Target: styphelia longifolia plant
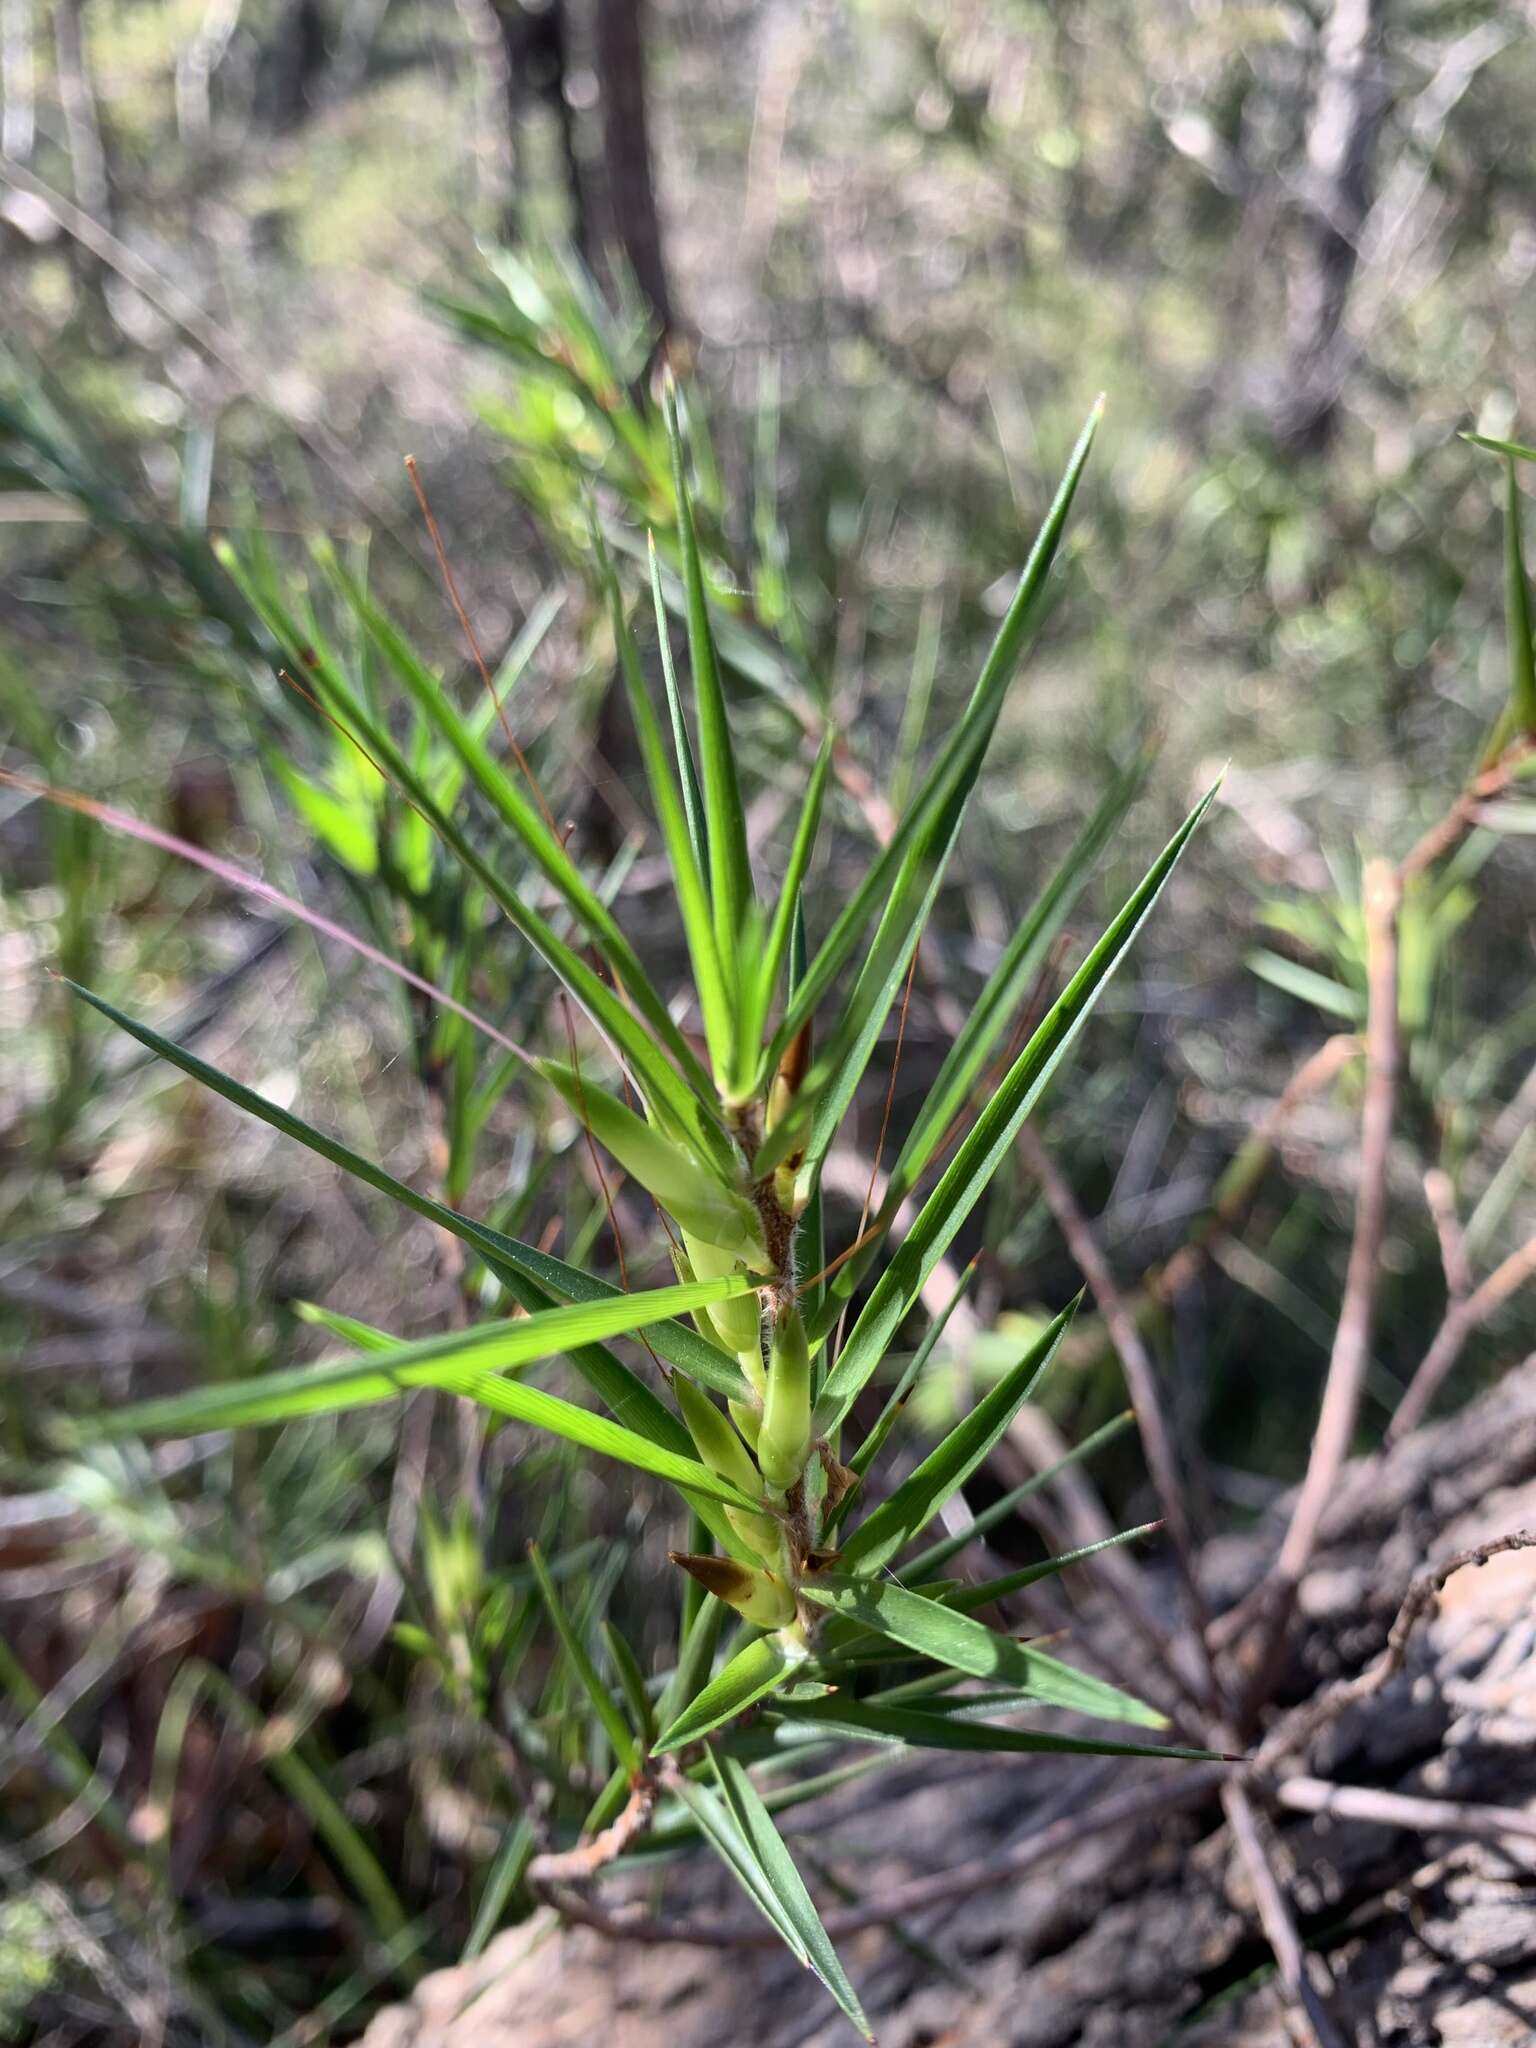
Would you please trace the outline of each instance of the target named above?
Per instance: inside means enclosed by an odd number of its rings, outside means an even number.
[[[347,1410],[433,1387],[667,1482],[685,1503],[691,1539],[672,1554],[687,1583],[673,1667],[650,1678],[614,1629],[598,1650],[536,1553],[534,1573],[612,1769],[565,1864],[557,1848],[509,1873],[501,1898],[527,1873],[553,1897],[664,1825],[703,1834],[756,1905],[862,2028],[860,2005],[770,1816],[800,1790],[783,1769],[846,1742],[965,1750],[1190,1756],[1195,1752],[1015,1725],[1019,1711],[1047,1708],[1157,1730],[1162,1715],[1117,1687],[982,1623],[977,1610],[1071,1561],[1061,1557],[977,1586],[939,1576],[963,1538],[912,1546],[992,1450],[1051,1364],[1074,1313],[1068,1306],[888,1496],[866,1512],[870,1467],[926,1346],[861,1442],[847,1442],[855,1408],[1154,903],[1210,800],[1198,804],[1010,1060],[1003,1049],[1070,907],[1130,799],[1129,783],[1110,797],[1009,942],[911,1126],[869,1227],[829,1261],[820,1195],[823,1166],[905,982],[1023,650],[1033,631],[1098,419],[1086,424],[971,696],[860,881],[827,912],[806,889],[834,759],[828,730],[810,767],[783,874],[754,875],[706,574],[692,519],[687,439],[670,386],[661,406],[676,520],[650,567],[666,702],[658,709],[634,636],[627,592],[594,522],[591,544],[691,968],[695,1038],[562,838],[515,742],[503,760],[490,718],[466,715],[334,551],[315,552],[358,651],[344,658],[260,554],[224,556],[282,662],[463,873],[466,889],[540,955],[594,1035],[552,1057],[495,1034],[534,1088],[553,1090],[595,1143],[656,1204],[677,1282],[633,1292],[422,1194],[94,994],[85,999],[184,1071],[459,1239],[497,1280],[515,1315],[411,1343],[317,1312],[348,1349],[317,1364],[184,1392],[108,1416],[112,1433],[187,1433]],[[398,744],[361,652],[401,685],[451,774]],[[528,1367],[564,1358],[596,1402],[586,1407],[529,1382]],[[692,691],[674,673],[665,607],[669,589],[685,619]],[[660,1381],[620,1360],[610,1340],[642,1332]],[[500,840],[465,819],[462,789],[476,791]]]

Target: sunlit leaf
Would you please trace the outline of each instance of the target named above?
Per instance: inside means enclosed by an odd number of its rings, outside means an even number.
[[[875,1286],[823,1388],[817,1411],[817,1429],[827,1435],[838,1426],[884,1353],[885,1348],[930,1273],[985,1190],[1018,1131],[1137,934],[1214,795],[1214,788],[1194,808],[1047,1014],[985,1106]]]
[[[688,637],[698,735],[709,875],[717,945],[723,970],[730,978],[753,895],[744,813],[695,529],[692,499],[686,472],[686,452],[674,387],[669,382],[664,391],[664,406],[671,449],[686,597]]]
[[[825,1702],[774,1702],[774,1717],[835,1739],[896,1745],[914,1748],[985,1753],[1133,1756],[1191,1761],[1216,1761],[1218,1753],[1177,1747],[1120,1743],[1094,1738],[1074,1738],[1043,1731],[999,1727],[950,1715],[834,1698]]]
[[[871,1572],[890,1560],[937,1514],[947,1499],[977,1470],[1051,1365],[1079,1304],[1080,1296],[1058,1315],[1019,1361],[1003,1375],[889,1497],[854,1529],[841,1547],[841,1564],[846,1572]]]
[[[730,1284],[715,1281],[552,1310],[516,1321],[345,1360],[250,1377],[140,1403],[98,1419],[96,1435],[189,1435],[219,1428],[290,1421],[305,1416],[344,1411],[393,1399],[411,1388],[425,1386],[463,1395],[501,1414],[649,1472],[678,1486],[741,1509],[759,1505],[693,1458],[677,1454],[609,1420],[542,1391],[505,1378],[506,1372],[595,1338],[644,1327],[656,1311],[647,1302],[670,1296],[672,1308],[688,1306],[680,1297]]]
[[[711,1759],[721,1791],[742,1836],[755,1857],[763,1877],[796,1934],[811,1967],[855,2026],[871,2043],[874,2038],[861,2005],[801,1877],[762,1800],[743,1766],[716,1749],[711,1751]]]
[[[1536,651],[1534,647],[1530,596],[1523,555],[1521,497],[1513,461],[1506,459],[1505,554],[1506,628],[1509,645],[1510,699],[1518,727],[1527,734],[1536,734]]]
[[[665,1730],[654,1748],[655,1755],[670,1753],[712,1731],[788,1681],[803,1659],[796,1659],[776,1636],[765,1636],[752,1641],[734,1655],[718,1675],[705,1685]]]
[[[877,1576],[865,1578],[825,1572],[804,1581],[803,1596],[834,1613],[859,1622],[898,1643],[968,1675],[1012,1685],[1043,1703],[1107,1719],[1154,1727],[1166,1726],[1166,1716],[1117,1688],[1063,1664],[931,1599]]]

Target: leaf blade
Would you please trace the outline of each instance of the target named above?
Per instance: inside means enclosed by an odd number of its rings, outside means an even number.
[[[979,1584],[961,1587],[938,1596],[944,1604],[964,1614],[1037,1583],[1108,1550],[1150,1535],[1163,1527],[1161,1521],[1156,1520],[1111,1535]]]
[[[621,1289],[419,1193],[349,1147],[263,1097],[221,1070],[82,985],[66,980],[67,987],[138,1042],[226,1100],[469,1245],[505,1280],[508,1271],[567,1300],[598,1300],[618,1295]],[[751,1398],[744,1378],[723,1351],[681,1323],[659,1325],[649,1340],[660,1355],[729,1400]],[[639,1380],[615,1360],[613,1365],[629,1384],[628,1397],[664,1418],[685,1444],[680,1425]]]
[[[1041,1730],[1003,1728],[950,1715],[856,1701],[847,1703],[836,1701],[776,1702],[772,1710],[775,1719],[815,1728],[834,1738],[949,1751],[1127,1756],[1186,1761],[1216,1761],[1216,1752],[1169,1746],[1110,1742],[1088,1738],[1069,1737]]]
[[[587,1649],[565,1609],[551,1577],[538,1543],[528,1545],[528,1556],[542,1599],[561,1643],[609,1741],[617,1764],[631,1774],[639,1768],[640,1747],[613,1693],[603,1681]]]
[[[607,585],[612,626],[619,653],[620,667],[656,816],[672,872],[712,1064],[717,1077],[725,1073],[731,1053],[732,1013],[712,922],[708,890],[697,858],[686,808],[686,791],[680,795],[640,666],[638,653],[624,610],[617,579],[604,550],[598,555]]]
[[[666,1728],[652,1750],[652,1755],[665,1755],[709,1733],[785,1683],[803,1659],[793,1657],[776,1636],[764,1636],[747,1644],[705,1685]]]
[[[1525,734],[1536,734],[1536,651],[1533,647],[1531,605],[1523,554],[1521,498],[1513,459],[1506,455],[1505,552],[1506,628],[1509,643],[1510,699],[1516,723]]]
[[[958,795],[962,801],[979,772],[1012,672],[1031,629],[1101,417],[1102,401],[1093,408],[1073,450],[1056,493],[1022,571],[1017,588],[959,724],[926,775],[893,836],[839,914],[796,989],[771,1047],[770,1063],[775,1062],[822,997],[875,909],[889,898],[891,879],[907,856],[914,838]]]
[[[1154,1727],[1166,1726],[1166,1717],[1123,1691],[984,1626],[969,1617],[879,1577],[861,1578],[825,1573],[804,1581],[801,1593],[818,1606],[858,1622],[936,1662],[972,1676],[1013,1685],[1041,1702],[1106,1719]]]
[[[817,1433],[827,1435],[838,1426],[884,1352],[884,1348],[931,1271],[986,1188],[1013,1139],[1135,937],[1215,795],[1215,785],[1193,809],[1042,1021],[977,1119],[869,1297],[823,1389],[816,1420]]]
[[[686,450],[674,386],[669,379],[664,391],[663,405],[670,450],[686,599],[686,618],[701,763],[708,864],[717,946],[724,971],[729,978],[753,894],[744,815],[719,666],[711,625],[690,492],[685,469]]]
[[[909,1585],[936,1574],[954,1555],[1012,1514],[1024,1499],[1052,1482],[1062,1470],[1088,1457],[1105,1444],[1134,1426],[1134,1411],[1128,1408],[1101,1426],[1050,1465],[1033,1474],[974,1517],[966,1528],[933,1544],[916,1557],[906,1561],[902,1576]]]
[[[945,1501],[977,1470],[1054,1361],[1081,1299],[1081,1293],[1053,1319],[1038,1339],[917,1467],[894,1493],[859,1524],[842,1546],[841,1563],[848,1572],[873,1572],[885,1564],[937,1514]]]
[[[698,1461],[670,1451],[614,1421],[538,1389],[504,1377],[504,1370],[462,1354],[400,1364],[392,1354],[376,1353],[357,1360],[253,1377],[243,1382],[169,1396],[116,1411],[93,1433],[109,1438],[131,1434],[186,1436],[214,1429],[288,1421],[320,1413],[334,1413],[391,1400],[413,1387],[428,1386],[465,1396],[505,1416],[664,1479],[682,1491],[696,1493],[737,1508],[762,1507]]]
[[[854,2026],[872,2043],[874,2038],[865,2013],[798,1870],[767,1809],[743,1765],[714,1748],[709,1756],[719,1785],[741,1833],[753,1853],[764,1878],[797,1935],[810,1966]]]

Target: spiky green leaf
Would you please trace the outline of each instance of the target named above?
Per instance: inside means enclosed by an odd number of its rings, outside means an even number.
[[[1154,1727],[1166,1726],[1166,1717],[1125,1692],[947,1608],[939,1602],[876,1576],[867,1578],[825,1572],[803,1582],[802,1596],[834,1613],[857,1622],[926,1657],[968,1675],[1014,1686],[1039,1702],[1107,1719]]]

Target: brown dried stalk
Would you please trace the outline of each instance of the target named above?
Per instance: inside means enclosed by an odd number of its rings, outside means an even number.
[[[1172,1539],[1190,1634],[1197,1650],[1205,1711],[1219,1719],[1224,1715],[1220,1682],[1205,1639],[1207,1618],[1196,1575],[1194,1539],[1187,1512],[1183,1482],[1164,1413],[1153,1363],[1105,1256],[1068,1183],[1033,1129],[1026,1123],[1015,1140],[1024,1163],[1037,1180],[1051,1212],[1095,1298],[1121,1365],[1163,1517]]]
[[[1450,854],[1480,821],[1480,812],[1492,801],[1505,792],[1536,745],[1532,739],[1522,735],[1497,760],[1473,778],[1447,814],[1421,838],[1397,869],[1399,882],[1406,883]]]
[[[1460,1552],[1415,1577],[1405,1595],[1381,1653],[1363,1672],[1330,1688],[1282,1719],[1262,1744],[1253,1761],[1254,1772],[1268,1771],[1283,1756],[1299,1751],[1350,1706],[1376,1694],[1404,1668],[1410,1638],[1417,1624],[1434,1611],[1445,1584],[1460,1570],[1485,1566],[1491,1559],[1507,1552],[1536,1547],[1536,1531],[1519,1530]]]
[[[1305,2014],[1318,2048],[1345,2048],[1345,2044],[1309,1974],[1307,1962],[1283,1886],[1249,1798],[1240,1783],[1230,1780],[1222,1789],[1222,1802],[1237,1849],[1247,1868],[1258,1914],[1284,1986]]]
[[[1107,1798],[1083,1812],[1061,1816],[1004,1851],[896,1887],[879,1898],[823,1915],[823,1925],[834,1940],[1010,1881],[1068,1851],[1090,1835],[1196,1805],[1209,1798],[1226,1776],[1225,1765],[1190,1765]],[[652,1946],[672,1942],[713,1949],[778,1947],[781,1939],[772,1928],[669,1920],[630,1908],[604,1909],[588,1899],[562,1893],[554,1902],[563,1914],[611,1938]]]
[[[1313,1556],[1323,1516],[1333,1499],[1350,1451],[1367,1364],[1385,1221],[1388,1161],[1395,1105],[1398,1056],[1397,918],[1402,894],[1398,873],[1387,861],[1368,862],[1362,881],[1367,964],[1366,1084],[1361,1126],[1360,1185],[1343,1298],[1306,1475],[1262,1602],[1269,1621],[1256,1655],[1246,1705],[1250,1717],[1268,1696],[1289,1625],[1299,1584]]]
[[[1474,1283],[1456,1206],[1454,1189],[1449,1175],[1441,1168],[1433,1167],[1424,1172],[1423,1185],[1426,1201],[1436,1228],[1442,1267],[1448,1295],[1454,1303],[1472,1292]]]
[[[588,1880],[621,1855],[648,1825],[655,1805],[659,1785],[652,1776],[643,1776],[635,1782],[625,1806],[610,1826],[585,1842],[563,1852],[546,1852],[532,1858],[525,1876],[528,1883],[534,1890],[547,1891],[570,1883]]]
[[[1536,1236],[1532,1237],[1504,1260],[1479,1286],[1463,1298],[1452,1298],[1443,1321],[1388,1426],[1387,1443],[1395,1442],[1415,1428],[1423,1419],[1442,1382],[1456,1362],[1467,1339],[1496,1313],[1506,1301],[1536,1274]]]
[[[1277,1572],[1291,1586],[1298,1582],[1313,1554],[1322,1517],[1349,1452],[1367,1360],[1385,1220],[1388,1158],[1394,1112],[1398,1057],[1397,917],[1402,889],[1395,869],[1375,860],[1366,867],[1363,882],[1368,988],[1365,1101],[1362,1114],[1360,1188],[1342,1305],[1309,1467],[1278,1559]]]
[[[1289,1809],[1429,1834],[1446,1833],[1507,1844],[1512,1841],[1536,1841],[1536,1815],[1521,1809],[1408,1795],[1370,1787],[1344,1786],[1306,1776],[1289,1778],[1274,1788],[1274,1799]]]

